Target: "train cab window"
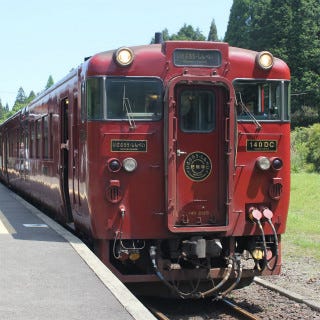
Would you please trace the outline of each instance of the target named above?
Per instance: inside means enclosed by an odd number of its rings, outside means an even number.
[[[161,119],[162,115],[162,96],[163,88],[161,80],[157,78],[129,77],[116,77],[98,78],[89,78],[86,85],[87,109],[88,120],[118,120],[122,121],[141,120],[153,121]]]
[[[251,80],[236,80],[234,84],[236,96],[236,101],[238,120],[248,120],[253,117],[259,120],[269,120],[280,121],[289,120],[289,81],[273,81]]]
[[[106,83],[107,111],[107,119],[118,120],[128,120],[132,119],[137,120],[159,120],[162,116],[162,83],[159,79],[151,78],[137,78],[129,77],[127,78],[107,78]]]
[[[209,132],[215,130],[215,96],[214,92],[208,90],[202,89],[189,89],[180,91],[179,102],[179,109],[180,127],[182,131],[187,132]]]

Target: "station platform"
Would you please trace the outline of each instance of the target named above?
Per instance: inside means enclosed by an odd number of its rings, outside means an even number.
[[[97,320],[156,319],[140,302],[85,245],[76,237],[4,186],[0,182],[0,319],[9,320],[54,320],[88,320],[92,319]]]

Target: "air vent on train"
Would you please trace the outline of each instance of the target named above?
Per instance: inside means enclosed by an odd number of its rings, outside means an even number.
[[[114,203],[118,203],[122,198],[122,193],[120,187],[120,181],[118,180],[111,180],[109,185],[106,191],[106,197],[109,202]]]

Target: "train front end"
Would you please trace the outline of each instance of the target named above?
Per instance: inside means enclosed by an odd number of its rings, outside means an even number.
[[[289,196],[288,163],[288,127],[281,118],[276,121],[268,119],[258,128],[253,118],[244,118],[239,123],[237,92],[252,88],[255,75],[256,61],[244,53],[243,66],[239,67],[236,58],[233,62],[228,44],[207,42],[167,42],[162,44],[122,49],[93,56],[83,69],[84,97],[83,107],[85,138],[87,157],[87,193],[92,234],[95,239],[95,248],[102,261],[129,287],[149,290],[149,286],[163,289],[166,295],[172,294],[184,298],[196,298],[217,295],[225,295],[233,289],[250,283],[255,275],[279,273],[280,267],[280,233],[284,232]],[[259,73],[259,84],[265,83],[270,76],[276,76],[280,84],[289,81],[276,71]],[[276,102],[281,110],[285,101],[285,89],[279,89]],[[253,153],[249,149],[250,144],[266,143],[269,147],[253,147]],[[260,162],[270,162],[269,168],[258,168]],[[266,102],[269,96],[259,94],[258,100]],[[272,189],[278,196],[272,197]],[[253,68],[248,71],[245,64]],[[247,84],[243,78],[251,79]],[[241,77],[242,68],[246,70]]]

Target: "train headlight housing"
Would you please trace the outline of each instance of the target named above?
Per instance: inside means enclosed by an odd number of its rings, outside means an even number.
[[[271,160],[271,165],[273,169],[277,171],[281,169],[283,166],[283,162],[281,158],[274,158],[272,159]]]
[[[258,157],[256,161],[256,166],[260,169],[264,171],[269,170],[271,166],[271,162],[268,157],[260,156],[262,157]]]
[[[109,171],[114,172],[118,172],[121,168],[121,164],[119,160],[114,158],[113,158],[108,161],[108,167]]]
[[[132,172],[136,170],[137,166],[137,161],[133,158],[126,158],[125,160],[124,158],[122,165],[123,163],[123,166],[124,170],[128,172]]]
[[[120,66],[124,67],[128,66],[132,63],[134,59],[134,55],[132,50],[129,48],[125,47],[121,47],[115,52],[114,57],[116,63]]]
[[[256,59],[256,61],[260,68],[261,68],[264,70],[269,70],[272,68],[274,61],[273,55],[269,52],[267,51],[263,51],[259,53],[258,52]]]

